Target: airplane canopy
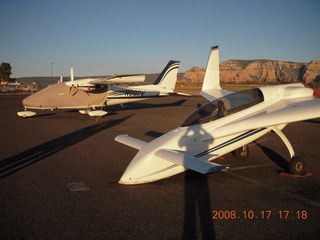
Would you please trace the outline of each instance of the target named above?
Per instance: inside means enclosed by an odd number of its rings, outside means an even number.
[[[259,103],[264,101],[263,92],[258,88],[253,88],[230,94],[210,102],[202,106],[195,111],[182,123],[182,127],[199,124],[203,124],[217,119],[240,111],[255,105]]]

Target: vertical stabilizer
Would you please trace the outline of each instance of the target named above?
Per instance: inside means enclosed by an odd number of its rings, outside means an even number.
[[[219,69],[219,50],[218,46],[213,46],[210,51],[208,60],[207,65],[206,71],[202,88],[202,92],[203,91],[210,89],[216,89],[221,90],[220,82]]]
[[[62,83],[63,81],[63,74],[61,74],[60,77],[59,83]]]
[[[171,60],[166,66],[160,74],[155,81],[153,85],[155,85],[159,88],[161,92],[173,92],[177,80],[177,76],[179,69],[180,65],[180,61],[175,61]]]
[[[202,88],[200,94],[204,97],[209,101],[211,101],[221,97],[229,94],[233,92],[226,91],[221,89],[220,83],[219,66],[219,50],[218,46],[215,46],[211,48],[208,60],[206,71]]]

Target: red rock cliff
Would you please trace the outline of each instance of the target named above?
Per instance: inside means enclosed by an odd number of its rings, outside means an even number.
[[[284,82],[303,81],[305,82],[320,81],[320,61],[312,61],[308,63],[301,63],[280,61],[264,60],[228,60],[220,64],[220,75],[221,81],[226,82],[238,83],[241,82]],[[180,81],[183,82],[202,82],[205,74],[205,68],[193,67],[190,70],[186,71]]]

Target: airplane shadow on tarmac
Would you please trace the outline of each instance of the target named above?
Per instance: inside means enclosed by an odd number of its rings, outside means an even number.
[[[129,116],[115,120],[110,120],[97,124],[78,130],[66,135],[52,140],[20,153],[16,155],[0,161],[0,179],[10,175],[26,167],[60,151],[86,139],[106,129],[110,128],[119,124],[125,121],[130,118],[133,114],[129,115]]]
[[[289,172],[289,162],[287,160],[277,153],[273,151],[273,150],[258,143],[257,142],[257,146],[261,148],[261,149],[267,157],[271,160],[277,165],[281,168],[283,169],[281,170],[277,171],[279,172],[282,171]]]
[[[320,119],[318,118],[319,119],[315,119],[305,120],[304,122],[312,123],[319,124],[320,124]]]
[[[198,173],[190,170],[188,170],[183,174],[185,174],[184,183],[184,215],[183,232],[182,239],[187,240],[199,239],[199,236],[197,236],[197,218],[199,223],[202,239],[215,239],[215,235],[212,218],[212,213],[210,197],[207,175]],[[191,131],[200,138],[207,138],[211,135],[203,129],[202,130],[201,125],[195,125]],[[187,152],[189,147],[191,149],[192,146],[182,140],[178,143],[180,147],[186,146]],[[190,134],[187,131],[185,135],[186,136]],[[207,142],[208,146],[206,147],[208,148],[210,142]]]
[[[134,110],[142,109],[153,108],[169,107],[174,106],[181,106],[186,100],[187,99],[183,99],[172,103],[158,104],[146,103],[136,102],[132,102],[124,104],[123,103],[123,107],[121,108],[117,105],[107,106],[107,108],[105,108],[109,111],[113,111],[118,112],[116,111]]]
[[[102,110],[108,111],[108,116],[117,114],[117,112],[129,110],[135,110],[151,108],[159,108],[166,107],[181,106],[186,100],[187,99],[183,99],[178,101],[170,103],[160,104],[145,103],[133,102],[127,103],[122,105],[122,107],[118,105],[120,105],[120,104],[98,108]],[[77,113],[80,111],[77,109],[71,109],[69,110],[55,110],[55,112],[54,113],[50,113],[38,114],[34,116],[26,118],[29,120],[37,118],[46,117],[61,119],[64,118],[70,118],[70,116],[66,116],[56,115],[58,112]],[[80,117],[84,120],[88,119],[88,115],[85,114]]]
[[[183,235],[183,240],[199,239],[199,236],[197,236],[197,218],[199,222],[202,239],[215,239],[215,235],[212,218],[212,213],[207,175],[205,175],[189,170],[185,172],[184,206],[184,212]]]

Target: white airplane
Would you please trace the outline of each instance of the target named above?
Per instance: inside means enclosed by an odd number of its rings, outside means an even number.
[[[233,93],[221,89],[219,77],[219,51],[217,45],[210,50],[207,68],[201,93],[209,102],[198,108],[185,119],[181,126],[172,130],[148,143],[125,135],[118,135],[114,140],[139,150],[126,169],[119,182],[121,184],[141,184],[155,181],[166,178],[190,169],[203,174],[214,173],[228,167],[211,161],[230,152],[234,152],[236,156],[245,158],[248,154],[247,145],[270,131],[275,132],[285,144],[290,154],[289,171],[293,174],[306,174],[303,158],[296,157],[292,146],[281,130],[289,123],[320,117],[320,99],[314,98],[312,89],[306,88],[300,83],[255,88]]]
[[[152,85],[144,85],[127,87],[113,86],[112,83],[128,83],[144,81],[145,79],[145,75],[115,75],[102,79],[86,79],[74,80],[73,67],[71,65],[71,81],[63,82],[62,77],[58,83],[49,86],[24,99],[22,103],[23,103],[25,110],[17,113],[20,117],[30,117],[36,115],[36,113],[32,111],[28,111],[28,109],[54,110],[59,109],[79,109],[79,112],[83,114],[88,114],[91,116],[102,116],[108,113],[101,108],[108,106],[142,100],[157,97],[166,96],[173,92],[175,86],[180,65],[180,61],[169,61],[169,62]]]

